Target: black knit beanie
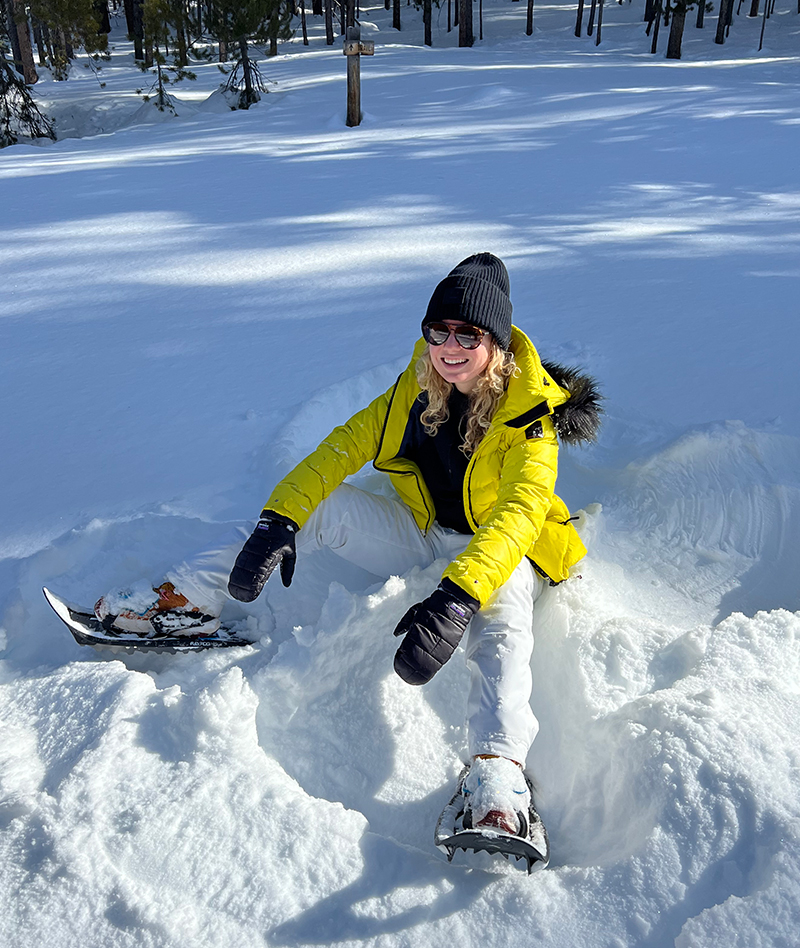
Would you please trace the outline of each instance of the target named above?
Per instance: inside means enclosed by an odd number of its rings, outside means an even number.
[[[510,346],[512,305],[509,298],[509,278],[507,270],[502,261],[491,253],[479,253],[462,260],[437,286],[431,298],[422,324],[445,320],[459,320],[489,331],[503,350]]]

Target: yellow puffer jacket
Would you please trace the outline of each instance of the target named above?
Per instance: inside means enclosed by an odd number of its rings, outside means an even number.
[[[514,326],[510,346],[520,370],[501,399],[488,432],[470,460],[464,480],[464,507],[474,534],[465,551],[450,564],[443,574],[483,604],[508,578],[526,554],[538,570],[555,583],[567,578],[570,567],[585,555],[586,550],[569,520],[570,514],[564,502],[554,494],[557,471],[558,440],[550,415],[571,397],[544,369],[536,350],[525,334]],[[411,408],[420,391],[414,368],[427,343],[420,339],[411,360],[393,387],[333,432],[277,485],[264,508],[285,515],[302,527],[318,504],[351,474],[371,460],[377,470],[388,473],[400,497],[409,506],[421,531],[427,532],[436,517],[431,496],[416,464],[398,456]]]

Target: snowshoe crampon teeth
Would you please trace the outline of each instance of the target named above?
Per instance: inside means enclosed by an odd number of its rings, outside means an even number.
[[[549,864],[549,843],[546,830],[533,804],[533,787],[527,774],[526,779],[530,793],[531,801],[528,814],[521,814],[520,822],[525,835],[516,836],[497,830],[477,830],[472,827],[464,789],[464,780],[469,768],[465,767],[460,776],[456,792],[442,812],[436,827],[434,838],[435,845],[446,853],[449,863],[453,860],[455,852],[459,849],[469,852],[495,854],[500,853],[510,862],[513,855],[516,867],[522,859],[529,875]]]

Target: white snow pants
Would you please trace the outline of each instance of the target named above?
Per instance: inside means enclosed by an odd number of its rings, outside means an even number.
[[[532,686],[530,663],[533,646],[533,610],[544,584],[526,558],[472,619],[466,633],[465,652],[472,679],[467,705],[469,755],[490,754],[507,757],[524,763],[539,726],[529,704]],[[419,529],[409,508],[399,500],[371,494],[344,483],[321,503],[296,537],[298,555],[326,547],[346,560],[382,578],[403,574],[414,566],[427,567],[436,559],[452,560],[464,550],[471,537],[434,524],[426,536]],[[189,600],[218,614],[227,598],[227,581],[235,559],[251,529],[241,527],[218,548],[203,553],[172,571],[167,577]]]

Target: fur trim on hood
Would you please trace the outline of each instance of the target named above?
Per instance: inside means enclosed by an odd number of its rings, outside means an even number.
[[[570,398],[563,404],[553,410],[552,417],[555,428],[560,440],[567,444],[577,445],[595,441],[601,422],[603,396],[600,393],[595,379],[587,374],[582,369],[543,361],[542,365],[545,370],[559,386],[570,393]]]

